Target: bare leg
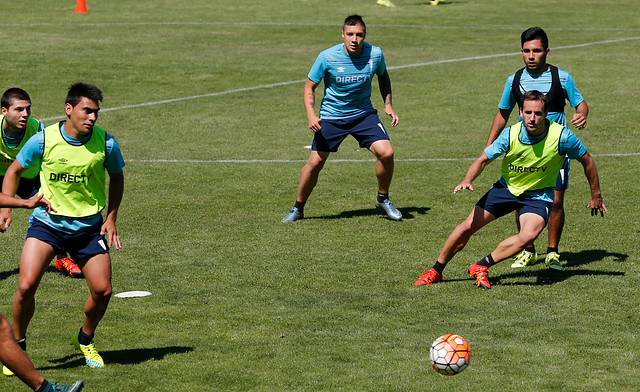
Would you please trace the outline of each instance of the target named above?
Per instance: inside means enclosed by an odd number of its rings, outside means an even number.
[[[18,286],[13,302],[13,331],[17,339],[25,338],[28,325],[35,311],[35,294],[41,279],[49,263],[54,256],[54,249],[48,244],[34,238],[27,238],[23,247],[20,264],[20,270]]]
[[[378,193],[388,194],[393,175],[394,167],[394,151],[390,141],[388,140],[378,140],[369,147],[370,151],[377,157],[376,168],[376,174],[378,181]]]
[[[87,300],[84,307],[85,317],[82,328],[85,334],[89,335],[93,335],[98,324],[106,312],[112,294],[111,277],[111,262],[109,253],[103,253],[94,256],[82,263],[82,270],[90,290],[90,295]]]
[[[483,209],[477,206],[475,206],[473,210],[465,220],[455,228],[446,241],[444,246],[438,258],[438,262],[442,264],[447,264],[454,256],[457,253],[463,249],[472,235],[481,228],[495,219],[495,216]]]
[[[552,210],[549,215],[549,225],[548,229],[549,243],[549,247],[556,248],[559,246],[559,242],[561,237],[565,220],[565,216],[563,204],[564,198],[564,191],[560,191],[556,190],[554,193],[554,201],[552,206]]]
[[[304,166],[301,171],[300,180],[297,192],[297,197],[296,201],[301,202],[306,202],[317,183],[318,177],[330,153],[326,152],[312,151],[307,163]]]
[[[34,390],[41,385],[44,379],[36,370],[31,362],[16,342],[9,323],[4,316],[0,313],[0,361],[16,375],[17,377]]]
[[[520,215],[520,233],[503,240],[491,254],[492,257],[496,263],[506,259],[521,251],[528,244],[534,241],[535,239],[545,227],[545,222],[543,218],[538,215],[531,213],[527,213]]]

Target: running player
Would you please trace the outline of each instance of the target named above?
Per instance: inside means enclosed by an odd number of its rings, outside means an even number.
[[[565,100],[575,109],[575,113],[572,117],[571,122],[577,129],[582,129],[586,126],[588,111],[588,105],[578,90],[574,81],[568,72],[547,63],[547,58],[549,54],[548,38],[544,30],[538,27],[533,27],[524,31],[521,35],[521,50],[525,66],[507,79],[499,105],[499,110],[493,121],[489,136],[485,147],[489,146],[498,136],[507,123],[512,110],[525,91],[537,90],[546,94],[549,99],[549,108],[548,119],[567,127],[567,120],[564,112]],[[559,174],[554,195],[553,208],[549,216],[548,239],[549,243],[545,260],[547,267],[556,270],[562,270],[558,248],[564,224],[564,194],[568,186],[569,164],[570,159],[567,158],[564,165]],[[518,268],[535,264],[538,257],[533,243],[516,255],[512,268]]]
[[[46,267],[57,251],[64,247],[78,263],[86,279],[90,292],[84,308],[85,315],[83,324],[78,333],[73,336],[72,342],[84,355],[88,366],[94,368],[104,367],[104,361],[95,348],[94,333],[107,308],[112,293],[110,247],[121,248],[121,242],[116,230],[116,219],[124,188],[123,159],[115,139],[95,125],[103,93],[95,86],[82,83],[77,83],[70,87],[65,104],[66,120],[52,125],[29,139],[7,171],[3,185],[3,194],[14,196],[21,174],[40,161],[41,169],[41,187],[45,198],[49,200],[56,212],[47,213],[43,208],[36,208],[32,215],[21,257],[19,281],[13,304],[13,330],[19,344],[26,351],[26,331],[35,309],[35,294]],[[105,170],[109,175],[108,207],[107,202]],[[102,211],[107,206],[106,219],[102,219]]]
[[[31,100],[27,92],[19,88],[10,88],[4,92],[0,100],[2,112],[0,119],[0,126],[2,134],[0,142],[0,185],[3,180],[7,169],[27,140],[37,132],[44,130],[44,125],[35,119],[31,117]],[[29,198],[38,192],[40,186],[39,167],[34,165],[22,175],[16,194],[23,199]],[[56,257],[55,267],[62,272],[76,278],[83,278],[82,273],[71,257],[67,257],[66,252],[62,251]],[[5,208],[0,213],[0,232],[6,230],[12,222],[11,209]]]
[[[471,165],[461,183],[455,187],[454,193],[467,189],[473,191],[472,182],[490,162],[503,155],[501,177],[476,205],[466,220],[457,226],[448,238],[433,268],[424,272],[414,285],[427,285],[442,281],[442,273],[446,265],[466,244],[473,234],[490,222],[513,211],[519,210],[519,233],[500,242],[494,251],[469,267],[469,274],[476,279],[476,285],[489,290],[488,268],[520,251],[537,237],[547,223],[552,204],[555,182],[567,156],[578,161],[582,164],[591,189],[591,197],[587,206],[593,215],[603,215],[607,210],[602,199],[596,165],[585,146],[568,128],[547,119],[549,101],[545,95],[538,91],[532,90],[523,94],[519,112],[523,120],[508,128],[504,129],[500,135]]]
[[[361,147],[369,149],[377,158],[376,171],[378,182],[378,195],[374,206],[384,211],[391,220],[400,220],[402,215],[391,202],[388,195],[394,167],[394,151],[385,128],[371,102],[371,84],[373,77],[377,75],[381,94],[385,105],[385,113],[392,118],[391,127],[397,126],[399,120],[392,106],[391,83],[381,49],[364,42],[366,31],[365,23],[359,15],[351,15],[345,19],[342,31],[343,42],[321,52],[310,70],[304,89],[304,102],[310,131],[314,134],[311,155],[302,170],[295,204],[288,214],[281,220],[285,223],[293,222],[304,217],[304,206],[318,180],[318,176],[331,152],[336,152],[339,146],[348,135],[355,136]],[[315,111],[315,90],[324,79],[324,96],[318,117]]]

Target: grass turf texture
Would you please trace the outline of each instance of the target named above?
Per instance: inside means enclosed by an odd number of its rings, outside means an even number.
[[[378,7],[373,0],[344,5],[343,1],[132,1],[88,2],[88,14],[74,14],[74,3],[35,1],[4,5],[0,36],[3,42],[0,87],[21,86],[32,95],[34,117],[53,122],[61,115],[67,85],[79,80],[97,84],[106,94],[98,124],[116,136],[127,161],[125,197],[117,224],[125,249],[113,252],[114,291],[149,290],[153,296],[135,299],[113,299],[95,339],[108,367],[99,371],[88,369],[66,341],[79,327],[87,291],[85,282],[68,279],[49,269],[38,291],[36,313],[29,329],[29,356],[49,380],[85,380],[88,391],[254,390],[259,391],[385,390],[632,391],[638,387],[638,219],[640,160],[638,150],[636,71],[640,30],[636,1],[548,1],[543,9],[523,1],[453,1],[435,8],[415,1],[396,0],[397,9]],[[566,271],[552,275],[541,265],[512,271],[509,260],[489,270],[494,289],[481,292],[467,276],[466,266],[490,252],[499,240],[515,232],[511,216],[481,230],[445,270],[445,282],[424,288],[411,285],[424,269],[431,267],[446,237],[499,175],[499,163],[493,163],[475,183],[476,193],[451,194],[471,161],[437,159],[474,158],[481,152],[506,77],[523,65],[518,53],[520,31],[537,24],[548,30],[552,50],[549,62],[571,72],[591,109],[587,129],[576,132],[595,156],[609,215],[604,219],[591,217],[585,209],[589,191],[580,165],[575,162],[566,199],[567,222],[560,250]],[[308,219],[286,226],[278,222],[292,205],[299,175],[310,141],[302,104],[302,82],[318,51],[340,42],[341,20],[356,11],[369,23],[367,41],[384,49],[401,126],[390,130],[398,159],[391,197],[406,217],[403,222],[390,222],[374,210],[375,183],[372,156],[348,139],[327,165],[305,211]],[[0,310],[9,318],[28,213],[15,210],[13,227],[3,235],[0,269]],[[430,369],[428,353],[431,342],[445,332],[465,336],[471,347],[471,366],[460,375],[446,379]],[[156,105],[124,108],[130,105],[215,93],[219,95]],[[22,391],[26,388],[14,378],[0,378],[1,391]],[[546,230],[536,244],[541,252],[547,247]],[[227,93],[282,82],[292,84]],[[236,160],[291,160],[286,162],[240,162]],[[382,107],[374,87],[374,106]]]

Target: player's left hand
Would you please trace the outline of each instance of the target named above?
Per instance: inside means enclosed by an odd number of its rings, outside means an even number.
[[[587,120],[586,116],[582,113],[575,113],[572,118],[571,123],[578,129],[584,129],[586,126]]]
[[[391,126],[393,127],[397,126],[399,122],[399,118],[391,105],[385,105],[385,113],[392,118]]]
[[[116,229],[115,224],[111,219],[107,219],[103,225],[102,225],[100,234],[103,235],[107,234],[108,245],[111,249],[112,245],[116,249],[122,249],[121,241]]]
[[[608,213],[608,211],[605,205],[604,205],[602,197],[593,198],[593,196],[588,204],[587,203],[587,208],[591,208],[591,216],[596,216],[599,214],[604,217],[604,213]]]

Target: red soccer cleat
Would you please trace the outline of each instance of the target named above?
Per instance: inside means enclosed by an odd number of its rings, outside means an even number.
[[[83,278],[84,276],[80,269],[71,257],[65,257],[63,258],[56,258],[55,267],[57,269],[61,272],[68,274],[73,278]]]
[[[477,261],[468,268],[471,277],[476,277],[476,286],[486,289],[490,289],[491,287],[490,283],[488,279],[488,267],[482,266],[477,264]]]
[[[434,283],[441,282],[443,278],[441,274],[437,272],[433,267],[432,269],[425,271],[424,272],[420,278],[413,284],[416,285],[428,285]]]

